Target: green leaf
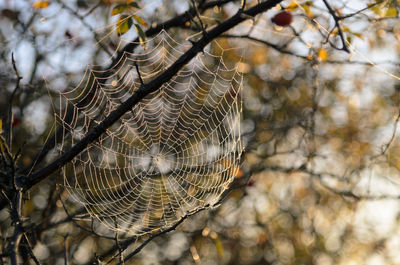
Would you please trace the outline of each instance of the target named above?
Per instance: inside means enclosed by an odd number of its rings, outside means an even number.
[[[136,2],[133,2],[129,3],[129,5],[135,8],[139,9],[140,8],[138,4]]]
[[[131,28],[133,23],[132,18],[126,15],[121,15],[118,20],[116,24],[116,30],[119,35],[121,35],[127,32]]]
[[[140,17],[136,15],[132,15],[135,20],[140,24],[145,27],[148,27],[148,24]]]
[[[140,26],[141,25],[135,24],[135,27],[138,34],[140,43],[144,50],[145,48],[146,50],[146,43],[145,43],[147,38],[145,32],[143,30]]]
[[[127,6],[128,5],[121,4],[116,6],[112,9],[112,11],[111,15],[113,16],[121,13],[126,10]]]

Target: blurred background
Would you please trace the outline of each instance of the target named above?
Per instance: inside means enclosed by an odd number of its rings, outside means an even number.
[[[340,264],[400,264],[400,222],[399,218],[400,174],[400,143],[397,131],[400,112],[399,97],[400,2],[396,0],[376,1],[318,1],[288,0],[271,10],[241,24],[217,39],[218,45],[229,52],[225,59],[227,64],[237,64],[243,76],[242,101],[242,138],[245,149],[238,178],[252,175],[246,185],[231,192],[218,208],[202,211],[187,219],[173,231],[154,239],[125,264],[315,264],[319,265]],[[3,132],[7,130],[8,111],[11,106],[12,153],[20,153],[17,163],[20,174],[26,174],[51,162],[57,155],[56,148],[50,148],[40,163],[33,164],[38,153],[56,132],[59,93],[77,86],[87,69],[106,69],[119,50],[136,38],[145,39],[140,30],[117,22],[123,13],[112,15],[117,5],[133,2],[139,5],[132,10],[137,17],[136,22],[143,31],[184,13],[196,4],[199,14],[181,25],[165,29],[176,42],[185,43],[202,35],[201,24],[211,27],[235,14],[241,5],[240,1],[221,1],[220,5],[202,9],[201,5],[214,1],[164,0],[120,1],[105,0],[73,1],[57,0],[45,1],[2,0],[0,4],[0,112]],[[70,207],[72,212],[66,213],[62,200],[68,195],[62,188],[63,180],[61,174],[54,174],[24,194],[23,214],[26,231],[20,249],[23,264],[90,264],[100,259],[102,264],[117,263],[150,237],[133,238],[126,234],[100,236],[91,229],[91,222],[74,217],[72,213],[80,214],[78,205]],[[12,229],[9,211],[6,206],[0,213],[1,229],[1,260],[7,265],[6,249]],[[293,22],[280,26],[270,20],[284,9],[292,15]],[[15,90],[17,79],[11,59],[12,53],[21,79],[19,89]],[[258,1],[246,1],[247,8]]]

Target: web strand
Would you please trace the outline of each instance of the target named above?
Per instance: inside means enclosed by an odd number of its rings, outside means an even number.
[[[67,166],[63,167],[64,187],[70,192],[71,196],[84,205],[90,215],[98,220],[109,229],[136,235],[141,235],[157,229],[164,230],[172,226],[182,218],[200,209],[214,206],[236,176],[242,150],[240,135],[240,123],[241,107],[240,103],[241,77],[236,68],[229,69],[225,64],[223,58],[224,51],[214,51],[210,48],[194,59],[172,79],[156,91],[148,95],[119,121],[112,126],[95,142],[90,145]],[[164,31],[147,42],[148,49],[139,54],[126,53],[106,77],[102,71],[87,70],[83,79],[77,87],[61,95],[60,112],[57,119],[65,129],[60,152],[69,148],[140,87],[142,79],[145,83],[150,81],[172,64],[189,47],[174,40]],[[73,109],[73,117],[71,121],[65,121],[67,106]]]

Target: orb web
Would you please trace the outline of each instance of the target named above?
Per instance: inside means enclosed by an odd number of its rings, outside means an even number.
[[[240,136],[240,120],[241,108],[240,93],[242,78],[236,67],[228,67],[223,60],[224,50],[214,42],[159,89],[145,97],[95,141],[63,168],[64,187],[77,201],[83,204],[89,214],[108,228],[136,235],[140,235],[156,230],[163,230],[177,223],[180,219],[201,209],[215,206],[219,201],[222,193],[227,189],[237,174],[242,147]],[[142,82],[147,83],[161,73],[191,46],[175,42],[167,32],[163,31],[146,43],[147,49],[139,53],[125,53],[117,65],[105,77],[103,72],[88,67],[80,83],[73,89],[61,94],[60,109],[57,119],[65,129],[61,146],[62,152],[67,150],[78,141],[93,127],[98,124],[139,88]],[[72,121],[68,120],[67,111],[72,111]]]

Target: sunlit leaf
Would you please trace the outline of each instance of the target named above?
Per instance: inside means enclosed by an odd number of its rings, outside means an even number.
[[[385,17],[396,17],[398,13],[397,9],[395,7],[391,7],[387,9],[385,15]]]
[[[377,5],[373,6],[372,5],[369,9],[378,15],[381,16],[383,15],[382,10],[382,8]]]
[[[39,9],[43,9],[48,7],[50,5],[49,1],[38,1],[33,4],[33,8]]]
[[[244,173],[242,169],[240,168],[238,168],[238,169],[235,176],[236,178],[240,178],[243,177]]]
[[[313,14],[309,5],[303,4],[302,6],[305,12],[308,17],[313,18]]]
[[[364,36],[360,33],[355,33],[353,32],[352,34],[357,37],[361,39],[364,39]]]
[[[139,37],[140,44],[142,45],[143,49],[146,49],[146,40],[147,38],[145,33],[140,26],[141,25],[135,24],[135,27]]]
[[[136,15],[132,15],[135,20],[140,24],[145,27],[148,27],[148,24],[140,17]]]
[[[285,10],[290,11],[296,10],[298,7],[298,3],[297,5],[296,1],[292,1],[286,8]]]
[[[0,119],[0,134],[3,130],[2,126],[3,127],[2,119]]]
[[[133,22],[131,17],[125,15],[121,15],[118,20],[116,24],[116,30],[119,35],[121,35],[127,32],[132,26]]]
[[[319,50],[318,55],[318,59],[322,61],[326,61],[328,58],[328,54],[326,50],[322,48],[322,49]]]
[[[122,5],[118,5],[113,8],[112,11],[111,15],[113,16],[121,13],[126,10],[127,6],[128,5],[120,4]]]

